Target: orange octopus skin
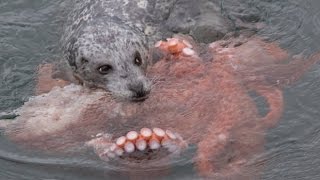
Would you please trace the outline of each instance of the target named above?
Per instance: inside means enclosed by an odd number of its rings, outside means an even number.
[[[43,64],[38,67],[38,77],[37,81],[42,83],[38,83],[37,85],[35,94],[38,95],[49,92],[52,88],[57,86],[59,87],[63,87],[69,84],[70,84],[70,82],[60,79],[54,79],[52,78],[53,70],[54,68],[52,64]]]
[[[312,63],[319,59],[319,55],[313,56],[304,66],[300,66],[303,61],[295,63],[282,64],[283,60],[287,59],[288,54],[275,45],[266,43],[256,38],[252,38],[242,45],[228,48],[212,45],[208,50],[214,54],[214,59],[210,61],[205,61],[196,56],[189,56],[180,55],[167,48],[166,44],[162,44],[161,49],[174,54],[175,61],[161,60],[152,66],[149,70],[149,76],[156,79],[155,85],[148,99],[140,103],[133,103],[119,102],[109,97],[100,98],[94,103],[90,104],[82,110],[81,115],[77,122],[59,131],[44,135],[34,135],[26,129],[18,132],[7,130],[8,137],[19,143],[31,144],[40,148],[55,149],[63,149],[81,145],[93,138],[89,135],[108,130],[108,124],[112,123],[114,129],[120,129],[114,136],[120,136],[131,130],[122,128],[123,123],[133,123],[135,128],[150,127],[160,127],[164,129],[173,129],[178,133],[190,144],[197,144],[198,148],[195,160],[199,175],[206,177],[227,177],[241,179],[254,179],[260,176],[258,172],[241,176],[241,170],[245,169],[245,162],[263,150],[264,140],[264,134],[268,128],[272,127],[277,123],[281,116],[283,108],[283,100],[281,88],[282,81],[294,75],[293,81],[298,79]],[[255,91],[266,99],[270,110],[266,116],[261,117],[253,100],[247,93],[251,90]],[[122,113],[113,115],[109,113],[116,111],[121,106]],[[259,51],[251,51],[252,46],[261,50]],[[261,68],[261,58],[265,69]],[[280,78],[280,84],[276,79]],[[176,50],[181,53],[182,49]],[[283,70],[287,70],[285,75]],[[40,81],[38,86],[42,86]],[[273,70],[269,71],[271,66]]]

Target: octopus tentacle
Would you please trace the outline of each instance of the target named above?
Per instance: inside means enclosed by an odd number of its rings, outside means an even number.
[[[218,113],[216,119],[220,119],[218,123],[212,122],[214,123],[209,124],[208,131],[202,141],[198,145],[197,155],[196,160],[196,164],[198,171],[200,175],[206,177],[213,173],[211,172],[216,172],[216,167],[212,162],[212,158],[218,157],[218,156],[225,148],[228,143],[227,139],[228,140],[230,136],[230,132],[233,126],[230,120],[241,116],[239,114],[231,112],[224,114]],[[172,38],[174,39],[168,39],[168,42],[161,41],[160,45],[157,43],[157,47],[164,51],[173,54],[174,58],[178,60],[185,55],[183,50],[187,43],[181,39]],[[219,62],[214,64],[212,68],[219,70],[219,73],[223,76],[231,76],[228,72],[221,70]],[[217,105],[222,112],[228,112],[229,107],[225,106],[226,105],[222,103]],[[175,42],[171,44],[180,44],[175,46],[178,48],[173,51],[170,49],[171,41]],[[229,83],[227,82],[220,82],[223,83]],[[224,128],[220,128],[221,125]]]
[[[196,162],[197,169],[200,175],[205,177],[210,176],[213,172],[217,172],[217,169],[212,161],[212,159],[218,157],[218,156],[225,148],[227,144],[227,139],[229,139],[230,135],[231,134],[227,131],[231,129],[231,127],[228,129],[224,129],[223,132],[212,131],[206,135],[206,136],[198,145],[197,157]]]
[[[307,59],[302,58],[301,55],[299,55],[293,56],[293,60],[288,64],[281,64],[277,66],[276,71],[275,77],[280,77],[279,79],[275,78],[276,80],[277,85],[281,87],[287,86],[298,80],[314,65],[320,62],[320,53],[317,53],[312,55]]]
[[[52,64],[42,64],[41,66],[40,64],[38,68],[37,85],[35,94],[38,95],[45,93],[47,93],[52,90],[52,88],[57,86],[59,87],[63,87],[71,83],[61,79],[56,79],[52,77],[52,76],[54,69],[54,65]]]
[[[167,41],[159,41],[155,44],[155,48],[157,48],[172,55],[176,58],[183,56],[189,57],[192,56],[197,56],[196,52],[193,50],[194,46],[188,41],[182,37],[179,37],[175,38],[168,38]]]
[[[254,89],[256,92],[265,98],[267,102],[269,107],[269,111],[264,117],[260,118],[261,124],[260,124],[263,129],[268,129],[274,127],[279,121],[282,115],[283,111],[284,103],[283,98],[283,94],[282,90],[279,89],[274,87],[263,87],[255,86]]]

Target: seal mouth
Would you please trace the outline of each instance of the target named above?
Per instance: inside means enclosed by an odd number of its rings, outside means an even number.
[[[142,97],[132,97],[131,100],[133,102],[142,102],[146,100],[149,96],[144,96]]]

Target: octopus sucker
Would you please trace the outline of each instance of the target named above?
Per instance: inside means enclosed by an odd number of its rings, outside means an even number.
[[[134,142],[139,136],[139,134],[135,131],[131,131],[127,133],[126,136],[127,140],[132,141]]]
[[[152,134],[152,130],[148,128],[143,128],[140,130],[140,134],[143,139],[148,140],[151,138]]]
[[[145,139],[141,138],[140,138],[136,140],[135,145],[137,149],[137,150],[142,151],[146,150],[147,146],[147,141]]]
[[[166,51],[175,56],[195,56],[196,54],[196,53],[193,49],[193,47],[191,43],[184,39],[180,38],[168,38],[167,41],[160,41],[156,42],[155,47],[160,49]]]
[[[126,141],[126,137],[124,136],[120,136],[122,137],[117,138],[115,143],[116,143],[117,146],[122,147],[123,147]]]
[[[129,141],[127,141],[124,145],[124,149],[126,153],[131,153],[135,151],[135,146],[133,142]]]
[[[111,144],[105,147],[99,155],[102,159],[108,158],[110,159],[114,159],[117,157],[130,156],[132,153],[140,151],[143,152],[153,151],[157,150],[161,148],[166,148],[169,152],[173,152],[179,149],[177,146],[186,146],[185,142],[180,138],[179,140],[177,134],[169,130],[164,130],[160,128],[153,128],[152,130],[148,128],[142,128],[139,133],[136,131],[130,131],[124,136],[118,137],[113,140],[105,139],[107,141],[93,141],[94,143],[90,143],[90,146],[94,147],[97,150],[101,151],[100,144]]]

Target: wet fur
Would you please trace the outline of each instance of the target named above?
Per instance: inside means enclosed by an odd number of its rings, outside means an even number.
[[[98,87],[110,91],[114,96],[126,99],[131,99],[135,95],[131,87],[141,86],[142,92],[149,92],[151,84],[144,74],[149,61],[148,52],[149,42],[155,42],[149,38],[160,38],[158,34],[161,32],[159,27],[162,23],[161,19],[167,17],[170,9],[174,3],[174,1],[124,0],[75,0],[70,4],[72,8],[68,16],[64,35],[62,39],[64,57],[69,63],[72,69],[74,76],[84,84],[90,87]],[[97,69],[103,65],[112,65],[112,70],[106,75],[99,74]],[[141,66],[134,65],[135,55],[138,51],[143,61]]]
[[[70,1],[70,7],[64,33],[62,40],[64,55],[64,59],[68,61],[74,76],[82,83],[90,87],[98,87],[110,91],[114,96],[126,99],[131,99],[134,94],[130,87],[141,86],[143,91],[150,92],[150,82],[145,76],[145,69],[150,62],[149,49],[156,41],[168,37],[177,32],[191,34],[201,42],[207,43],[220,38],[233,29],[231,19],[224,17],[219,3],[206,0],[197,1],[179,0],[74,0]],[[113,71],[106,75],[101,75],[96,70],[103,64],[108,64],[113,67]],[[144,64],[140,67],[133,65],[134,56],[136,52],[140,52]]]

